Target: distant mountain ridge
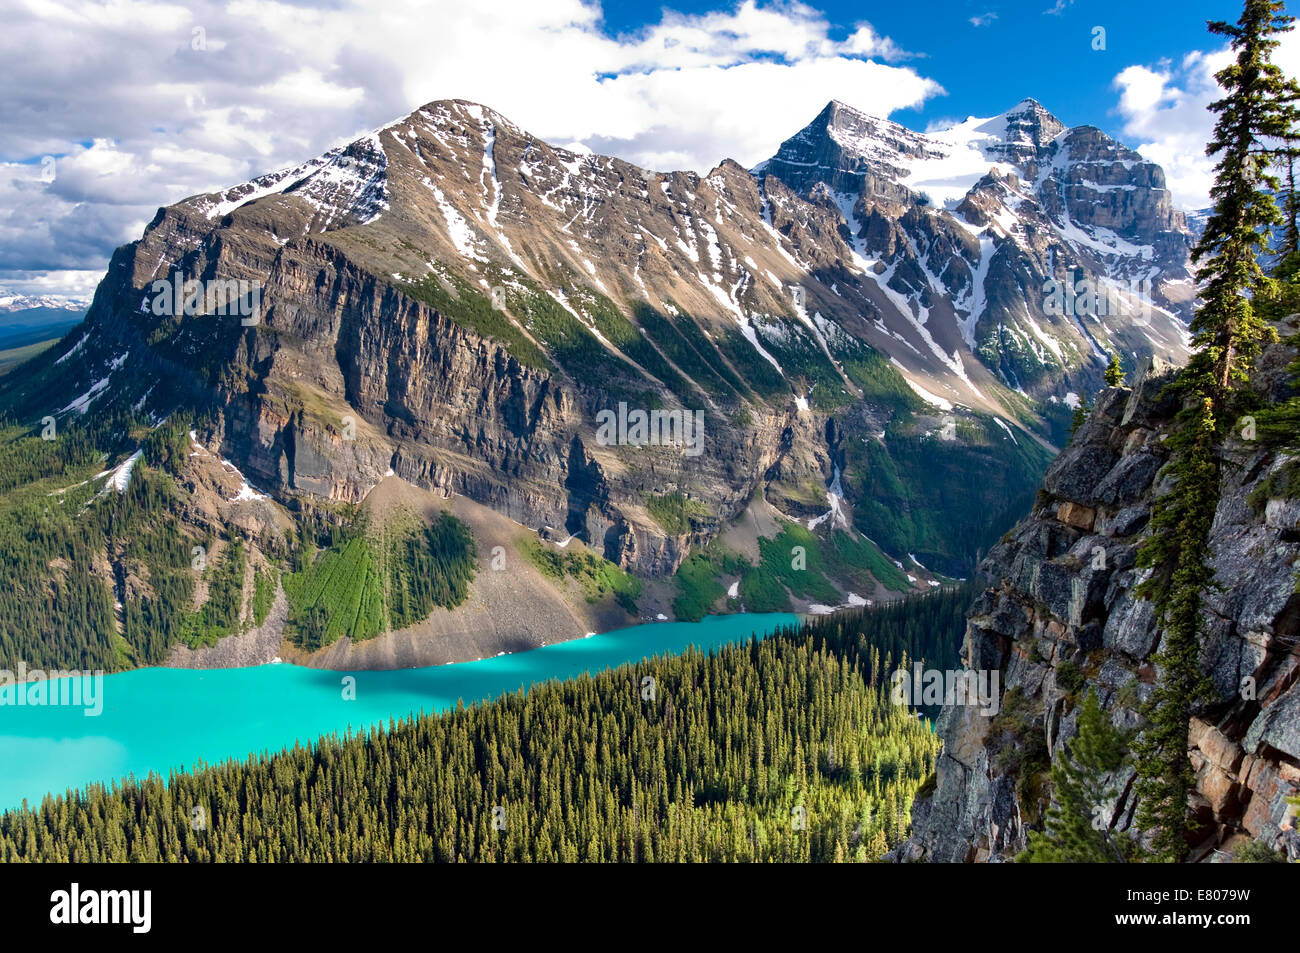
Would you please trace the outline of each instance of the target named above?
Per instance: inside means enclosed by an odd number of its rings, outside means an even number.
[[[0,350],[19,348],[60,337],[80,322],[89,304],[89,300],[56,295],[25,296],[0,289]]]
[[[27,296],[0,288],[0,314],[35,310],[64,311],[83,313],[90,304],[90,299],[58,295],[43,295]]]

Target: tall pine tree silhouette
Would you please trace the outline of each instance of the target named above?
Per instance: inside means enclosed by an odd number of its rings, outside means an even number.
[[[1274,170],[1278,158],[1292,152],[1300,88],[1270,60],[1280,34],[1291,31],[1294,18],[1285,14],[1282,0],[1246,0],[1241,18],[1235,25],[1220,21],[1209,23],[1209,32],[1228,37],[1237,59],[1215,75],[1226,95],[1208,107],[1219,115],[1206,154],[1218,157],[1215,183],[1211,191],[1215,207],[1193,252],[1203,303],[1192,322],[1195,349],[1212,365],[1215,383],[1222,392],[1241,380],[1251,360],[1273,333],[1252,306],[1249,295],[1267,290],[1270,280],[1259,264],[1259,254],[1266,249],[1270,229],[1287,224],[1273,196],[1281,187]]]
[[[1200,665],[1203,592],[1215,581],[1207,561],[1209,536],[1219,498],[1220,470],[1217,446],[1231,420],[1234,392],[1245,380],[1255,355],[1276,334],[1255,307],[1254,299],[1272,295],[1272,280],[1258,263],[1272,229],[1285,223],[1274,198],[1280,184],[1271,169],[1294,141],[1300,89],[1270,60],[1279,35],[1293,28],[1280,0],[1247,0],[1238,23],[1210,22],[1210,32],[1228,37],[1236,60],[1215,75],[1226,95],[1209,107],[1219,115],[1206,154],[1217,157],[1213,212],[1193,253],[1203,304],[1192,321],[1193,355],[1173,386],[1184,403],[1166,445],[1173,451],[1168,470],[1176,488],[1154,502],[1151,534],[1138,552],[1138,565],[1154,570],[1138,592],[1155,599],[1162,624],[1162,646],[1156,658],[1161,675],[1144,710],[1150,723],[1135,746],[1139,827],[1152,833],[1153,860],[1180,862],[1187,855],[1188,799],[1195,782],[1187,751],[1189,718],[1198,704],[1211,698],[1208,681]]]

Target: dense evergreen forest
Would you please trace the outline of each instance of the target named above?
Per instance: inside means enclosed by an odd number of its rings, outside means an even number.
[[[346,632],[358,640],[426,618],[436,606],[455,607],[466,598],[477,555],[467,527],[447,514],[428,526],[408,515],[395,526],[370,528],[356,507],[330,521],[314,510],[296,513],[297,534],[244,539],[235,527],[204,528],[186,517],[186,493],[178,484],[190,445],[190,421],[184,417],[158,425],[124,414],[77,420],[49,440],[33,427],[0,421],[0,565],[5,565],[7,586],[0,588],[0,668],[13,670],[21,658],[29,668],[114,671],[163,662],[173,644],[208,645],[265,620],[281,578],[290,600],[289,637],[313,649],[330,643]],[[132,462],[124,487],[113,487],[114,463]],[[255,543],[263,559],[248,579],[248,543]],[[198,583],[203,582],[203,603],[195,605]],[[196,551],[212,555],[197,561]]]
[[[6,568],[6,585],[0,589],[0,667],[12,668],[19,658],[32,667],[114,669],[160,661],[169,643],[180,638],[192,593],[193,577],[173,570],[190,565],[190,549],[179,529],[173,506],[175,487],[167,465],[176,459],[169,455],[165,433],[151,434],[143,442],[144,454],[125,493],[102,493],[106,450],[121,452],[122,439],[110,435],[138,432],[132,420],[115,417],[65,431],[57,440],[45,440],[29,428],[10,425],[0,427],[0,563]],[[106,554],[112,552],[126,565],[137,559],[154,580],[153,598],[124,606],[120,632],[115,618],[114,591],[105,576]]]
[[[445,512],[426,527],[411,514],[374,528],[361,513],[352,513],[347,523],[331,532],[329,548],[318,555],[313,534],[304,534],[294,556],[296,571],[283,579],[290,606],[289,638],[310,650],[321,649],[347,634],[353,641],[364,641],[390,629],[399,629],[426,618],[437,606],[453,608],[466,600],[477,550],[467,526]]]
[[[498,700],[252,760],[76,793],[0,817],[0,860],[73,861],[741,861],[859,861],[876,859],[906,835],[912,798],[932,774],[939,743],[926,720],[890,702],[888,672],[907,659],[945,667],[957,657],[970,590],[963,587],[813,620],[770,636],[706,654],[692,651],[504,696]]]

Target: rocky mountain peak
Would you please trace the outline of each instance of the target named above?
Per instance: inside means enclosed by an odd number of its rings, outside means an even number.
[[[499,128],[517,135],[527,136],[527,133],[502,114],[484,104],[462,99],[433,100],[414,110],[409,114],[384,126],[382,130],[394,130],[418,126],[448,131],[462,131],[470,127],[480,131]]]
[[[1057,138],[1068,128],[1063,123],[1034,99],[1025,99],[1003,114],[985,121],[971,120],[944,132],[955,141],[960,141],[963,136],[989,136],[979,144],[982,152],[989,158],[1015,166],[1023,175],[1032,180],[1038,176],[1040,167],[1051,162]]]
[[[781,181],[804,198],[837,206],[846,240],[861,262],[879,262],[886,287],[934,335],[947,325],[1007,387],[1030,395],[1061,399],[1095,385],[1109,352],[1116,351],[1132,366],[1154,352],[1177,362],[1186,352],[1186,327],[1193,288],[1188,265],[1191,236],[1180,213],[1173,209],[1161,169],[1094,127],[1067,127],[1034,99],[1026,99],[999,116],[969,119],[945,129],[920,134],[834,101],[755,172]],[[895,225],[882,229],[881,217]]]
[[[923,135],[833,101],[755,175],[726,160],[706,174],[649,171],[619,159],[554,146],[476,102],[440,99],[313,160],[160,210],[140,239],[118,250],[79,339],[51,355],[50,377],[21,382],[14,401],[35,407],[57,399],[59,414],[80,414],[113,400],[163,419],[183,402],[220,408],[221,432],[205,436],[258,485],[281,494],[359,501],[391,471],[414,484],[466,495],[525,525],[564,527],[621,564],[651,575],[668,571],[752,505],[772,505],[789,518],[815,520],[826,513],[828,495],[868,505],[881,455],[895,454],[887,433],[927,440],[952,413],[977,426],[1004,479],[987,484],[1002,508],[1023,490],[1070,395],[1092,388],[1112,347],[1134,360],[1156,352],[1178,358],[1184,332],[1177,315],[1165,310],[1141,329],[1119,315],[1052,314],[1045,308],[1044,278],[1069,271],[1116,280],[1140,264],[1154,280],[1183,275],[1176,241],[1143,249],[1135,215],[1160,216],[1123,184],[1141,170],[1082,135],[1078,147],[1097,167],[1071,181],[987,154],[984,145],[1025,147],[1049,135],[1051,119],[1030,106],[1017,110],[1015,142],[998,131]],[[710,452],[697,458],[600,442],[596,414],[620,405],[707,414]],[[177,276],[256,290],[257,319],[159,311],[151,288]],[[980,546],[966,533],[963,552],[895,517],[918,501],[870,511],[869,536],[891,532],[889,549],[962,573]],[[668,537],[646,507],[663,495],[693,499],[710,515],[687,535]],[[1070,170],[1056,139],[1043,148],[1053,172]],[[1085,215],[1075,210],[1103,193],[1111,199]]]
[[[1021,142],[1031,144],[1036,148],[1041,148],[1049,144],[1066,126],[1053,114],[1034,98],[1026,98],[999,117],[1003,123],[1002,137],[1008,144]]]

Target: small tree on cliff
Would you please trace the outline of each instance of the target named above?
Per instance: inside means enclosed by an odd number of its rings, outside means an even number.
[[[1104,375],[1105,383],[1110,387],[1117,387],[1123,385],[1125,378],[1125,374],[1117,352],[1112,352],[1110,359]]]
[[[1137,565],[1156,570],[1138,590],[1142,595],[1154,595],[1162,623],[1162,646],[1156,657],[1159,676],[1143,712],[1150,722],[1135,747],[1139,826],[1154,833],[1152,848],[1155,859],[1170,862],[1182,861],[1188,847],[1183,836],[1188,826],[1188,797],[1194,787],[1194,775],[1187,755],[1189,718],[1195,705],[1210,698],[1209,682],[1200,666],[1203,592],[1214,580],[1206,559],[1209,537],[1219,497],[1219,467],[1215,449],[1218,437],[1212,398],[1195,396],[1179,416],[1178,426],[1167,441],[1173,451],[1170,469],[1177,486],[1153,506],[1152,533],[1138,551]],[[1199,386],[1212,386],[1207,373],[1200,374]]]
[[[1077,736],[1068,744],[1068,753],[1052,765],[1053,802],[1046,815],[1044,832],[1030,831],[1028,849],[1016,859],[1023,862],[1074,863],[1122,862],[1126,859],[1110,836],[1110,824],[1115,808],[1116,792],[1113,777],[1125,760],[1127,738],[1113,724],[1101,707],[1095,691],[1090,687],[1080,710]]]
[[[1091,403],[1086,395],[1079,397],[1073,409],[1070,432],[1071,436],[1085,423],[1092,408]]]

